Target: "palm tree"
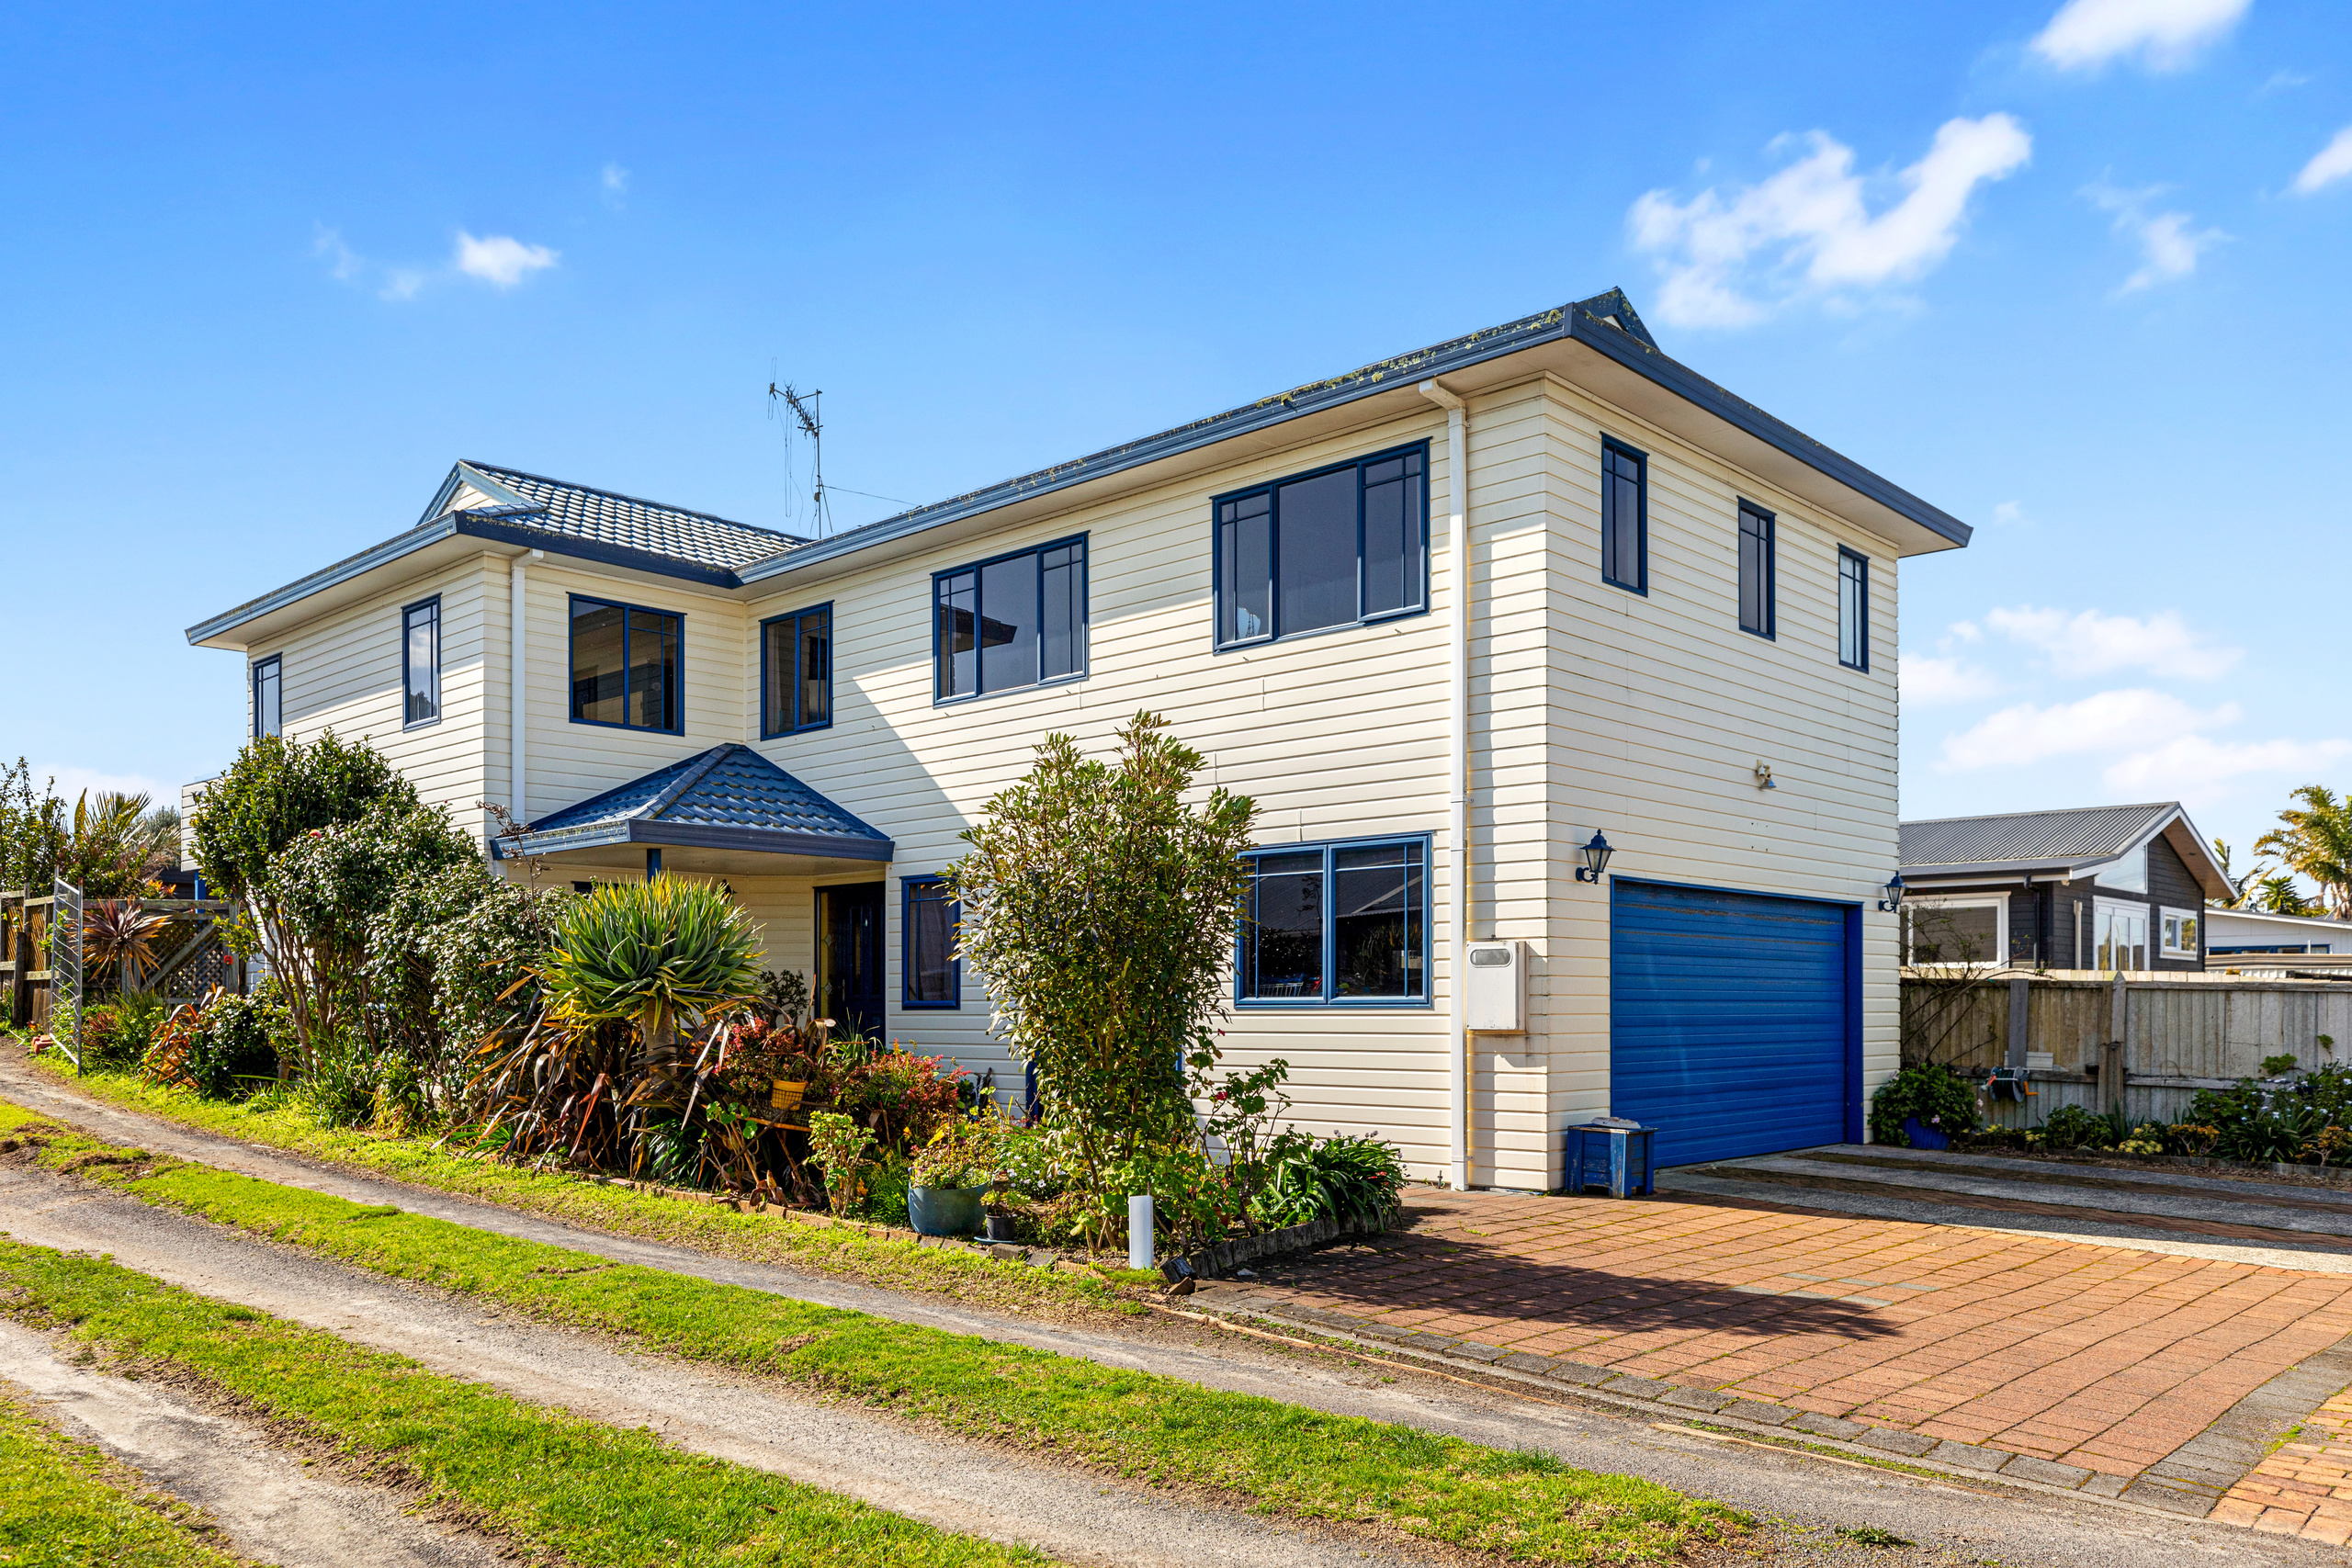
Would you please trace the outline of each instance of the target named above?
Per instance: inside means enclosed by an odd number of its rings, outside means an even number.
[[[2318,886],[2321,911],[2338,919],[2352,919],[2352,802],[2338,797],[2323,785],[2312,784],[2294,790],[2290,798],[2301,804],[2280,811],[2281,827],[2266,833],[2254,845],[2257,853],[2274,853],[2284,867]]]

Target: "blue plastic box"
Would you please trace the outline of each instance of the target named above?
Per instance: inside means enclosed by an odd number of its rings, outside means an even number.
[[[1604,1186],[1612,1198],[1654,1194],[1654,1146],[1657,1129],[1614,1119],[1566,1128],[1565,1191],[1578,1195],[1594,1186]]]

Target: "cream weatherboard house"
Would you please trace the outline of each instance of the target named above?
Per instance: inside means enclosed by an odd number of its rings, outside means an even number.
[[[1865,1092],[1896,1063],[1896,926],[1881,896],[1897,863],[1896,563],[1966,543],[1965,525],[1668,358],[1614,290],[815,542],[486,464],[458,463],[412,528],[189,630],[191,642],[243,657],[254,732],[366,737],[462,821],[486,831],[485,803],[512,810],[548,874],[585,882],[668,871],[720,879],[763,925],[774,962],[812,972],[829,1010],[1016,1084],[936,879],[976,815],[1056,729],[1100,755],[1129,715],[1156,710],[1261,813],[1252,919],[1237,935],[1229,1060],[1289,1059],[1300,1125],[1385,1134],[1421,1178],[1528,1190],[1559,1186],[1563,1126],[1611,1112],[1659,1124],[1664,1164],[1860,1138]]]

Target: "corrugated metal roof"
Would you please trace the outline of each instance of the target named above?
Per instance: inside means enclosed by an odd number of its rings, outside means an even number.
[[[447,479],[425,520],[440,515],[469,474],[492,482],[481,488],[490,492],[509,491],[517,502],[470,510],[469,514],[512,518],[547,531],[729,570],[777,556],[808,542],[798,536],[673,506],[467,459]]]
[[[2044,864],[2059,862],[2079,863],[2112,858],[2133,846],[2180,808],[2177,801],[2124,806],[2090,807],[1901,822],[1899,860],[1905,871],[1941,866]]]
[[[555,848],[558,838],[632,822],[687,824],[831,837],[888,844],[887,837],[746,746],[729,741],[534,821],[526,834],[525,849]]]

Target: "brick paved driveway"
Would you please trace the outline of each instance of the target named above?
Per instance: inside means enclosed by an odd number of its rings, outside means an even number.
[[[1270,1266],[1246,1296],[1271,1310],[1315,1308],[1392,1331],[1404,1327],[1970,1445],[2003,1450],[2095,1472],[2083,1490],[2114,1495],[2183,1450],[2210,1452],[2236,1418],[2240,1457],[2208,1462],[2184,1511],[2202,1513],[2262,1458],[2267,1438],[2245,1443],[2245,1410],[2277,1410],[2282,1375],[2320,1356],[2299,1374],[2303,1387],[2337,1363],[2324,1353],[2352,1332],[2352,1274],[2308,1272],[1941,1224],[1806,1213],[1763,1202],[1513,1196],[1419,1191],[1408,1201],[1416,1224],[1378,1248],[1339,1249]],[[2308,1533],[2333,1534],[2335,1511],[2314,1502]],[[2343,1384],[2339,1377],[2300,1407],[2306,1411]]]

